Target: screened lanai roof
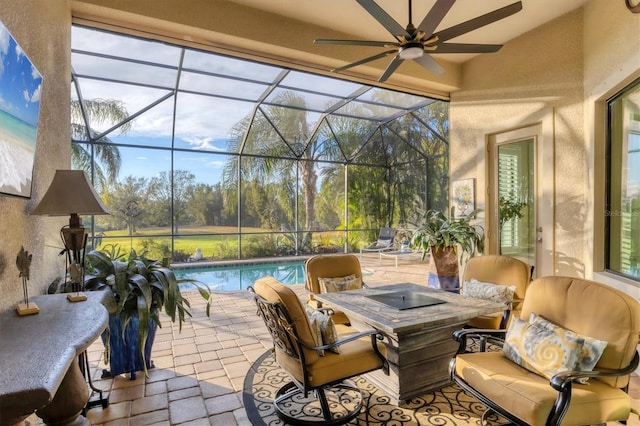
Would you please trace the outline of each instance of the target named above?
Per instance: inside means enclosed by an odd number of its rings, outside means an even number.
[[[437,127],[442,121],[433,117],[433,103],[447,105],[443,101],[385,89],[190,48],[82,27],[74,26],[72,33],[73,100],[116,100],[127,109],[129,126],[126,132],[121,132],[123,123],[102,122],[84,113],[87,131],[80,135],[74,133],[75,140],[104,140],[125,145],[248,155],[265,155],[256,143],[248,143],[260,124],[260,137],[282,142],[282,148],[272,155],[276,157],[385,165],[411,162],[414,158],[424,158],[441,151],[429,146],[446,143],[446,131]],[[272,126],[266,133],[264,125]]]

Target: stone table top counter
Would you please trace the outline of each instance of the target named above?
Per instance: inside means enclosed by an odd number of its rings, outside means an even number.
[[[458,344],[452,339],[453,332],[463,327],[468,320],[477,316],[502,312],[506,305],[471,298],[448,292],[414,284],[399,284],[330,293],[314,294],[315,299],[344,312],[356,328],[375,328],[386,336],[383,342],[389,367],[389,375],[379,370],[366,374],[369,380],[388,395],[393,403],[401,404],[413,397],[443,386],[449,383],[448,365],[458,348]],[[414,301],[421,303],[439,302],[430,306],[412,307]],[[406,309],[389,306],[386,302]],[[385,294],[393,296],[381,296]]]
[[[104,330],[108,321],[108,314],[101,302],[103,295],[99,292],[88,292],[86,301],[70,303],[65,294],[42,295],[33,297],[31,301],[36,303],[40,309],[39,314],[20,316],[13,310],[0,314],[0,423],[24,415],[28,415],[50,403],[71,365],[77,358]]]
[[[496,313],[505,310],[504,305],[488,301],[466,297],[460,295],[415,284],[404,283],[398,284],[331,293],[315,294],[315,298],[345,312],[349,318],[369,325],[388,334],[402,334],[432,328],[441,324],[447,324],[453,322],[462,322],[481,315]],[[440,299],[446,303],[430,306],[401,310],[370,300],[367,296],[400,291],[421,292],[433,298]]]

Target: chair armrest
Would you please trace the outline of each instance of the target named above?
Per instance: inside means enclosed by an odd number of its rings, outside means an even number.
[[[590,372],[580,371],[567,371],[559,373],[553,376],[550,381],[550,386],[559,392],[550,414],[547,420],[547,424],[560,424],[570,404],[572,389],[572,384],[575,379],[587,377],[591,378],[600,377],[611,377],[627,375],[632,373],[637,367],[640,360],[637,350],[632,360],[628,366],[621,369],[609,370],[595,370]]]
[[[630,374],[635,371],[639,363],[640,358],[639,357],[638,352],[636,352],[631,362],[628,366],[621,369],[609,370],[577,371],[566,371],[558,373],[551,378],[550,385],[555,389],[562,392],[565,389],[570,386],[575,379],[584,378],[611,377],[622,376]]]
[[[469,338],[474,337],[480,340],[480,352],[486,352],[486,343],[490,342],[496,345],[503,345],[507,330],[503,329],[474,329],[470,328],[468,329],[462,329],[454,331],[453,335],[453,339],[459,343],[457,354],[468,352],[466,350]]]

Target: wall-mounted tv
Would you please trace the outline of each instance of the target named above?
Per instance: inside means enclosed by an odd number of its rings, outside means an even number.
[[[5,26],[0,21],[0,193],[21,197],[30,198],[31,194],[34,162],[36,149],[38,121],[39,116],[42,76]]]

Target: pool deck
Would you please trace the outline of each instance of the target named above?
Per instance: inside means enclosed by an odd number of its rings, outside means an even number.
[[[211,316],[207,318],[204,312],[205,302],[194,292],[185,292],[191,303],[193,317],[187,318],[180,333],[177,324],[171,324],[165,316],[162,327],[158,331],[151,354],[156,367],[150,370],[147,379],[140,373],[134,381],[123,375],[107,379],[101,379],[104,347],[99,340],[89,347],[89,357],[94,385],[110,392],[110,406],[105,409],[97,407],[89,410],[87,416],[93,425],[119,426],[167,425],[200,426],[210,425],[239,426],[250,425],[242,403],[243,381],[250,366],[259,356],[272,347],[272,341],[262,321],[256,314],[255,304],[247,291],[212,292]],[[364,254],[361,260],[367,285],[374,286],[406,282],[424,285],[427,278],[426,265],[418,260],[400,261],[396,269],[394,259],[379,259],[378,254]],[[640,408],[640,379],[634,375],[630,390],[634,407]],[[293,285],[294,290],[305,299],[307,292],[302,285]],[[40,419],[33,415],[27,419],[29,425],[42,425]],[[628,425],[640,425],[637,416],[632,415]],[[205,262],[194,262],[200,266]]]

